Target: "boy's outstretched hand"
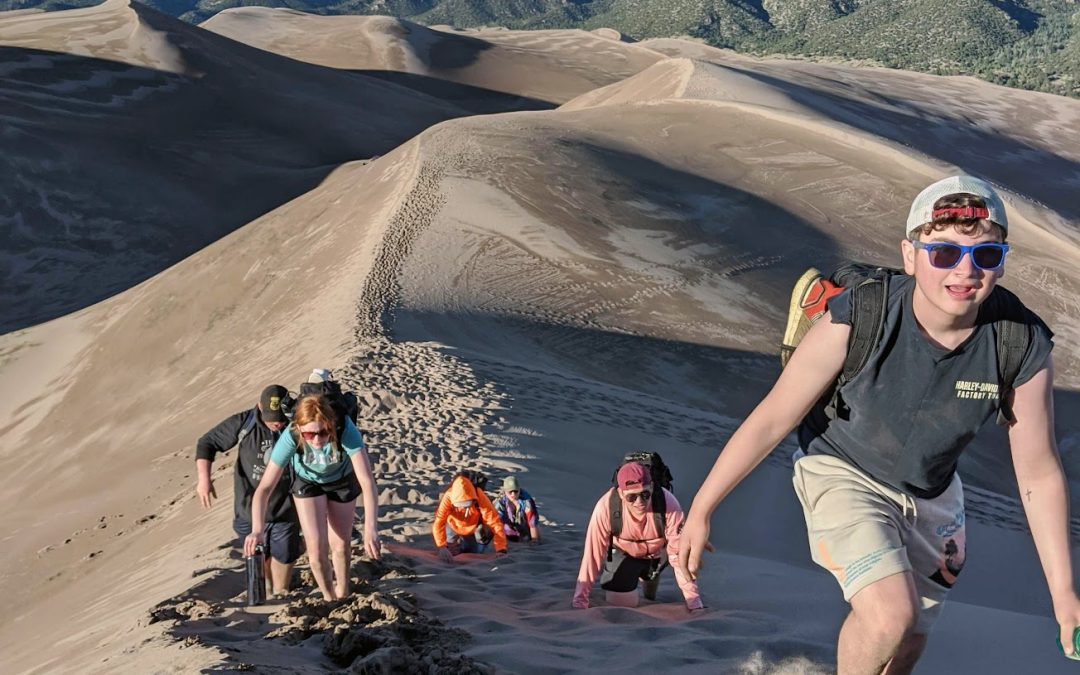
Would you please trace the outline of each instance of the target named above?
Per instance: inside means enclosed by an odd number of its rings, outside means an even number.
[[[685,522],[679,539],[679,555],[678,566],[683,575],[688,579],[696,581],[698,573],[703,565],[701,559],[703,551],[715,552],[714,548],[708,540],[710,528],[708,521],[691,520],[688,518]]]

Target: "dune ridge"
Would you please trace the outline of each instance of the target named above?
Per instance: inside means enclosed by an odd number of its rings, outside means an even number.
[[[659,53],[578,30],[542,31],[534,33],[484,29],[459,31],[448,27],[432,28],[389,17],[365,16],[318,16],[282,9],[252,7],[229,9],[202,23],[202,27],[252,46],[303,61],[331,67],[366,71],[393,71],[401,82],[403,74],[426,77],[523,97],[522,109],[537,109],[558,104],[602,84],[618,81],[665,57]]]

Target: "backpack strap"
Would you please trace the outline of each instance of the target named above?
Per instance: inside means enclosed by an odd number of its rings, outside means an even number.
[[[864,368],[880,339],[883,332],[887,298],[885,277],[876,274],[852,287],[852,327],[848,343],[848,352],[842,372],[842,384],[850,381]]]
[[[1033,341],[1033,330],[1029,313],[1019,298],[1005,288],[997,286],[986,303],[994,313],[999,385],[999,402],[996,424],[1007,427],[1016,421],[1009,400],[1024,357]]]
[[[1013,386],[1031,339],[1029,327],[1016,321],[1000,320],[997,326],[997,339],[996,344],[998,363],[999,387],[999,407],[996,421],[998,425],[1007,427],[1016,422],[1009,399]]]
[[[237,448],[251,432],[254,428],[257,421],[257,409],[253,408],[248,413],[238,433],[236,444]]]
[[[613,539],[620,536],[622,531],[622,501],[616,488],[609,489],[609,497],[608,502],[609,508],[611,536]]]
[[[607,558],[610,563],[612,560],[612,552],[613,542],[615,538],[621,535],[622,529],[622,501],[616,488],[610,488],[609,493],[608,505],[609,507],[611,540],[609,541]]]
[[[843,367],[827,399],[824,412],[829,419],[844,417],[846,409],[839,393],[841,388],[859,374],[866,365],[875,348],[880,341],[883,331],[887,300],[887,280],[894,272],[883,268],[877,268],[865,279],[851,287],[851,330],[848,341],[848,350]]]
[[[660,536],[666,539],[666,498],[663,487],[659,485],[654,485],[654,491],[651,498],[654,518],[656,520],[657,530]]]

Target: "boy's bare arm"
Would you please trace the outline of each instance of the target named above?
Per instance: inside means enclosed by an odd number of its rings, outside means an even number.
[[[1076,595],[1073,581],[1069,535],[1069,506],[1066,480],[1058,456],[1054,434],[1053,405],[1053,361],[1049,356],[1045,367],[1013,393],[1013,412],[1017,421],[1009,428],[1010,446],[1021,499],[1052,598],[1055,615],[1060,627],[1063,647],[1071,654],[1073,630],[1080,624],[1080,602]]]
[[[832,323],[828,312],[807,333],[770,392],[743,423],[727,443],[692,503],[680,542],[679,565],[689,578],[695,579],[702,551],[708,546],[709,517],[718,505],[783,439],[802,419],[838,376],[846,357],[850,326]]]

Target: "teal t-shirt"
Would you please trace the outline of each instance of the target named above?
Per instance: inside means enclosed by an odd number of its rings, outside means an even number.
[[[332,453],[332,444],[328,443],[321,448],[314,448],[302,440],[298,449],[291,424],[282,432],[271,452],[270,461],[281,468],[291,461],[294,470],[298,476],[311,483],[326,484],[339,480],[353,471],[349,458],[366,448],[361,433],[350,419],[346,419],[340,442],[343,453],[339,451],[338,461],[334,463]]]

